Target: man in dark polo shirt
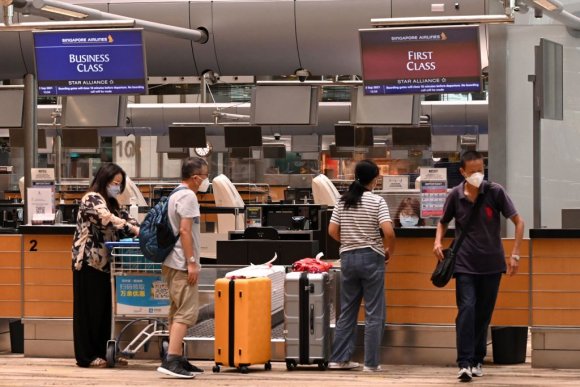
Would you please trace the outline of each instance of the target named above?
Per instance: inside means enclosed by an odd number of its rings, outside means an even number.
[[[502,273],[510,275],[517,274],[520,248],[524,230],[524,223],[503,187],[498,184],[484,181],[484,160],[480,152],[468,151],[462,155],[460,171],[465,181],[452,189],[447,198],[444,208],[444,213],[438,223],[433,252],[440,261],[443,257],[441,241],[451,220],[455,219],[456,238],[463,233],[467,233],[457,253],[454,274],[456,281],[456,300],[458,311],[456,322],[456,333],[457,361],[459,368],[458,379],[466,382],[475,377],[483,376],[482,365],[486,352],[487,332],[496,301]],[[500,233],[500,214],[512,221],[515,226],[515,240],[507,266]],[[483,194],[486,190],[483,202],[469,229],[465,228],[478,196]]]

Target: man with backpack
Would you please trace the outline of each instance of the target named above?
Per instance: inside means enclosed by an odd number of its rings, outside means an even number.
[[[162,270],[163,276],[168,285],[170,298],[169,325],[169,346],[166,357],[157,371],[172,377],[183,378],[194,378],[196,374],[203,373],[203,370],[189,363],[182,353],[182,345],[187,329],[196,323],[198,315],[198,278],[201,268],[200,261],[200,210],[196,192],[205,192],[209,188],[208,167],[206,160],[196,157],[184,159],[182,164],[181,173],[182,181],[179,187],[169,196],[167,211],[169,221],[172,229],[178,231],[178,239],[169,255],[164,260]]]

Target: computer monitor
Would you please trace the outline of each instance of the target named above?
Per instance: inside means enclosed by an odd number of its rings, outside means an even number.
[[[392,127],[392,138],[393,146],[420,146],[429,147],[431,144],[431,128],[428,126],[423,126],[419,127]]]
[[[257,146],[262,146],[262,134],[260,126],[224,126],[224,132],[225,146],[228,148],[239,148]]]
[[[286,149],[284,145],[283,144],[277,145],[279,144],[265,144],[263,147],[263,158],[266,159],[285,159],[286,157]]]
[[[292,222],[292,218],[294,215],[294,211],[290,210],[279,210],[277,211],[268,211],[266,215],[266,226],[274,228],[280,230],[287,230],[291,228]]]
[[[350,125],[335,125],[335,144],[339,147],[372,147],[374,142],[373,135],[373,127],[358,127]]]
[[[169,128],[169,146],[173,148],[181,148],[185,147],[189,148],[206,147],[207,143],[206,138],[205,127],[187,126],[173,126]]]

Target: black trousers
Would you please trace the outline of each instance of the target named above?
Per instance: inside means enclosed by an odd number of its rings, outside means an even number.
[[[110,274],[100,271],[84,264],[82,269],[78,271],[73,269],[73,327],[75,358],[79,367],[88,367],[92,361],[98,357],[104,359],[106,358],[106,346],[111,334],[111,326],[112,308]]]
[[[456,274],[456,299],[458,310],[456,322],[457,365],[461,368],[473,366],[483,362],[487,347],[487,330],[491,320],[497,297],[502,273],[485,275]]]

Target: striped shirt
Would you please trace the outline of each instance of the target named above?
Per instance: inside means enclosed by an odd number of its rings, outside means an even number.
[[[339,200],[333,211],[330,222],[340,226],[340,253],[347,251],[369,247],[378,253],[384,256],[384,248],[382,238],[379,231],[380,225],[385,222],[391,222],[388,206],[382,197],[367,191],[366,190],[357,206],[344,209],[344,202]]]

